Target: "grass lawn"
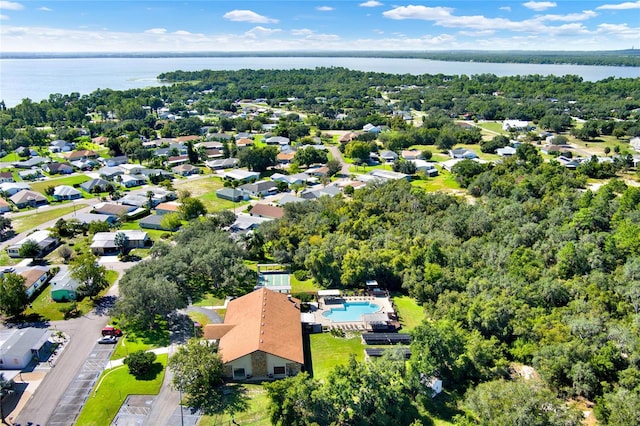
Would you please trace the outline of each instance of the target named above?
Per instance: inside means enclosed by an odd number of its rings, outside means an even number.
[[[249,204],[246,201],[234,203],[234,202],[218,198],[215,191],[224,187],[222,180],[216,177],[196,179],[190,179],[178,182],[174,182],[174,187],[176,191],[186,190],[190,192],[192,196],[199,199],[205,206],[208,212],[214,212],[236,208],[239,212],[243,206]]]
[[[417,187],[429,192],[443,191],[448,192],[461,189],[458,183],[457,183],[453,174],[445,170],[440,169],[438,177],[423,179],[425,180],[414,180],[411,182],[412,186]]]
[[[32,190],[39,192],[44,194],[45,189],[51,186],[55,186],[64,185],[72,186],[75,184],[81,184],[91,179],[86,174],[81,174],[49,179],[42,181],[37,181],[30,184]]]
[[[50,288],[48,283],[45,287],[43,287],[37,297],[25,311],[25,316],[30,317],[37,317],[43,320],[48,320],[52,321],[65,319],[60,309],[69,306],[74,302],[55,302],[50,299]],[[85,314],[95,307],[94,301],[87,297],[76,303],[81,316]],[[100,292],[99,297],[105,294],[118,277],[118,271],[107,270],[106,276],[109,283],[108,288]]]
[[[324,380],[336,365],[347,364],[351,354],[355,355],[357,361],[364,361],[364,345],[359,334],[354,337],[348,338],[335,337],[328,333],[310,334],[310,343],[314,378],[320,380]]]
[[[75,206],[70,204],[63,207],[48,209],[44,210],[34,209],[32,214],[12,218],[12,222],[13,228],[16,233],[20,233],[32,228],[34,228],[42,224],[73,212],[74,211],[86,207],[86,204],[75,204]]]
[[[208,294],[204,295],[203,295],[201,299],[197,301],[194,301],[193,305],[198,306],[220,306],[224,305],[224,298],[218,297],[214,295]]]
[[[490,122],[482,122],[476,123],[477,126],[483,129],[484,129],[501,134],[506,135],[510,134],[502,129],[502,123],[500,122],[492,121]]]
[[[0,266],[5,266],[14,265],[18,263],[21,259],[10,258],[7,252],[3,250],[4,251],[0,251]]]
[[[269,400],[265,389],[261,385],[247,384],[236,385],[234,391],[244,395],[247,399],[248,406],[246,410],[240,413],[236,413],[233,417],[227,414],[222,414],[214,416],[203,416],[199,423],[200,426],[226,425],[231,424],[234,419],[235,424],[257,426],[267,426],[271,425],[267,408]]]
[[[102,374],[86,402],[75,425],[109,425],[117,413],[120,407],[128,395],[135,394],[153,395],[159,393],[164,377],[164,372],[167,361],[167,354],[160,354],[156,361],[156,376],[148,380],[137,380],[129,374],[127,366],[121,366],[106,370]]]
[[[111,357],[112,360],[124,358],[130,353],[140,350],[149,350],[169,345],[169,339],[168,326],[164,320],[153,330],[134,330],[123,328],[123,337],[119,339],[117,346]],[[111,325],[118,326],[117,320],[112,320]]]
[[[408,296],[396,296],[392,298],[395,305],[402,327],[402,332],[406,332],[411,330],[422,323],[422,321],[425,317],[424,311],[422,307],[418,305],[414,299]]]
[[[139,225],[139,220],[134,220],[136,221],[126,222],[121,224],[119,228],[121,230],[141,230],[147,233],[153,241],[157,241],[161,240],[163,235],[171,233],[168,231],[141,228]],[[142,258],[148,254],[148,249],[133,249],[132,251],[138,251],[138,253]]]
[[[316,281],[312,278],[302,281],[298,280],[292,273],[290,279],[292,288],[291,293],[310,292],[317,292],[320,288],[316,286],[315,282]]]

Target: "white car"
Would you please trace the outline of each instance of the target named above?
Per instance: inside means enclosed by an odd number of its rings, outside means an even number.
[[[99,338],[97,341],[98,344],[113,344],[117,343],[117,337],[115,336],[106,336]]]

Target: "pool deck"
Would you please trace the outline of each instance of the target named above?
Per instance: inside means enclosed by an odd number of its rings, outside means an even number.
[[[367,324],[363,321],[335,322],[325,317],[323,313],[328,311],[341,305],[341,303],[335,303],[325,304],[324,298],[321,298],[318,303],[318,309],[313,312],[315,316],[315,320],[317,324],[321,324],[323,328],[338,328],[347,331],[367,331]],[[345,296],[339,298],[346,302],[369,302],[374,303],[381,307],[376,313],[396,313],[388,296]]]

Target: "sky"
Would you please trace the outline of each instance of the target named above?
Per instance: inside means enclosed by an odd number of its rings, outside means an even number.
[[[164,0],[146,1],[128,0],[0,1],[0,52],[173,52],[389,50],[393,51],[494,50],[528,50],[583,51],[640,48],[640,1],[585,1],[577,0],[555,1],[417,1],[403,2],[378,0],[342,1],[289,0],[236,1],[196,0],[180,1]]]

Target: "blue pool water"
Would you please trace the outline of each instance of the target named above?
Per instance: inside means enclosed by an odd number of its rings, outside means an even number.
[[[380,310],[380,306],[369,302],[346,302],[340,307],[332,308],[328,311],[324,312],[323,316],[334,322],[352,322],[361,321],[361,316],[364,314],[374,313]]]

